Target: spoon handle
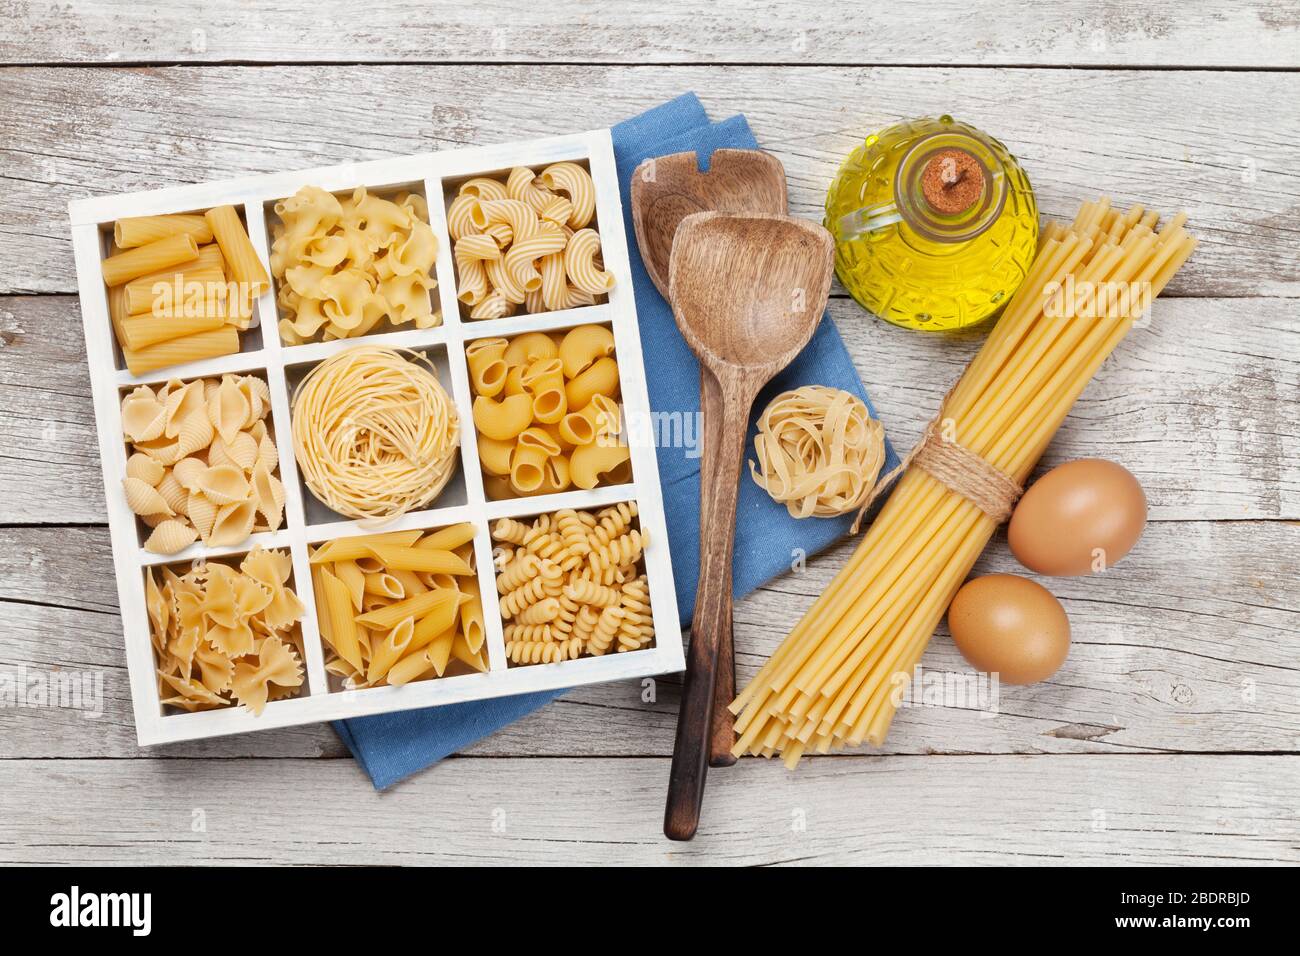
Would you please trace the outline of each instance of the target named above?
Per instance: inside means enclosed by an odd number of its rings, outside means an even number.
[[[708,506],[708,526],[701,538],[699,582],[669,784],[664,826],[665,835],[672,840],[690,840],[698,826],[708,766],[719,649],[719,621],[730,605],[730,570],[733,552],[736,508],[749,409],[755,392],[743,381],[719,382],[724,404],[712,485],[702,493],[712,498]]]
[[[734,716],[728,708],[735,695],[735,679],[731,566],[726,571],[725,606],[717,623],[718,636],[717,671],[710,745],[710,767],[732,766],[737,760],[731,752],[734,741]],[[706,540],[710,507],[710,490],[715,483],[714,474],[723,413],[722,393],[715,377],[707,368],[701,367],[701,391],[702,435],[700,518],[701,541]]]

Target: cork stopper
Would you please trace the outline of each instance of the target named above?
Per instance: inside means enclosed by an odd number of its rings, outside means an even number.
[[[921,188],[926,200],[935,211],[945,215],[955,215],[966,211],[980,199],[984,189],[984,174],[978,161],[968,151],[952,148],[940,150],[928,160],[921,177]]]

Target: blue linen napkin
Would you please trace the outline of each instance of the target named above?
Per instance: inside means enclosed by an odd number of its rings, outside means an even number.
[[[743,115],[712,124],[695,94],[690,92],[611,129],[619,177],[643,349],[647,361],[650,404],[656,414],[675,414],[691,424],[684,433],[692,436],[699,406],[699,365],[677,329],[672,312],[651,281],[640,257],[631,220],[630,184],[633,171],[645,158],[695,150],[703,167],[717,148],[757,148],[756,141]],[[565,691],[550,691],[337,721],[333,726],[377,788],[382,790],[533,711]],[[790,569],[801,557],[821,551],[847,532],[853,518],[795,520],[748,477],[743,477],[739,496],[733,580],[737,598]],[[699,442],[659,447],[658,460],[666,513],[681,519],[667,522],[678,602],[683,624],[688,624],[693,613],[698,572]],[[825,315],[808,347],[759,395],[750,424],[752,449],[754,420],[774,394],[803,385],[818,384],[847,390],[863,399],[874,418],[875,412],[831,318]],[[893,449],[886,443],[885,472],[899,463]]]

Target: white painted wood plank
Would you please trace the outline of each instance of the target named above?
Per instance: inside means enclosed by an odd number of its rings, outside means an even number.
[[[1027,688],[1002,687],[996,715],[954,707],[905,709],[898,717],[887,745],[890,753],[1109,753],[1134,751],[1274,752],[1300,749],[1300,673],[1294,653],[1300,615],[1294,583],[1300,575],[1300,528],[1282,522],[1164,522],[1151,525],[1135,552],[1100,578],[1041,580],[1061,598],[1072,623],[1074,646],[1065,667],[1047,683]],[[103,675],[104,716],[91,720],[72,709],[0,708],[0,758],[183,756],[339,756],[346,753],[326,726],[267,732],[142,752],[136,745],[105,530],[12,528],[0,530],[0,665],[26,664],[34,674],[95,672]],[[675,676],[648,683],[624,682],[580,689],[470,749],[476,755],[669,755],[672,748],[680,685]],[[736,605],[735,632],[740,680],[750,678],[848,556],[847,543]],[[922,661],[924,669],[945,673],[968,672],[943,629]],[[976,570],[1023,573],[998,537]]]
[[[830,864],[1292,864],[1298,863],[1294,809],[1300,799],[1297,761],[1288,757],[1120,755],[1109,757],[822,758],[791,774],[776,763],[749,760],[710,775],[701,830],[691,844],[671,844],[660,836],[667,759],[581,760],[459,759],[380,796],[373,793],[357,768],[341,761],[13,761],[0,792],[0,863],[145,864],[569,864],[573,865]]]
[[[1292,157],[1300,132],[1300,73],[910,68],[784,67],[476,66],[349,66],[165,68],[154,69],[16,68],[0,72],[0,292],[66,292],[74,290],[65,203],[76,198],[435,150],[452,145],[489,144],[607,126],[687,90],[698,90],[715,119],[745,111],[760,143],[780,156],[788,171],[792,210],[818,220],[826,189],[840,161],[867,133],[903,116],[955,112],[1001,138],[1024,162],[1047,216],[1071,217],[1080,202],[1102,192],[1171,212],[1184,207],[1203,246],[1170,288],[1176,296],[1300,295],[1300,260],[1294,255],[1300,176]]]
[[[1159,65],[1296,66],[1298,33],[1294,7],[1283,0],[1147,0],[1139,6],[1099,4],[1083,0],[1021,5],[1004,0],[969,0],[962,6],[959,27],[952,27],[952,5],[937,0],[892,5],[858,0],[822,5],[790,0],[722,0],[710,4],[665,0],[652,5],[586,0],[549,0],[544,4],[489,0],[466,4],[448,0],[422,5],[419,17],[401,5],[373,4],[361,15],[349,0],[300,3],[214,4],[193,0],[155,4],[84,0],[70,6],[55,0],[13,0],[0,9],[0,63],[178,62],[440,62],[817,63],[1139,66]]]
[[[1113,457],[1135,472],[1145,486],[1155,519],[1300,518],[1300,434],[1295,427],[1295,410],[1300,399],[1300,300],[1162,299],[1156,303],[1151,326],[1134,332],[1086,391],[1047,454],[1048,463],[1082,456]],[[102,523],[106,518],[77,301],[67,297],[0,298],[0,523]],[[916,437],[979,344],[979,337],[955,339],[918,335],[869,318],[852,300],[832,300],[832,312],[893,440],[901,447]]]

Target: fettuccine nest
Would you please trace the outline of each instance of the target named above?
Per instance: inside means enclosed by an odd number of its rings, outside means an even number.
[[[795,518],[840,516],[858,509],[870,493],[884,460],[883,426],[871,418],[863,401],[846,391],[822,386],[806,386],[779,394],[767,407],[758,422],[759,432],[754,441],[757,464],[750,462],[751,477],[775,500],[786,505],[790,514]]]

